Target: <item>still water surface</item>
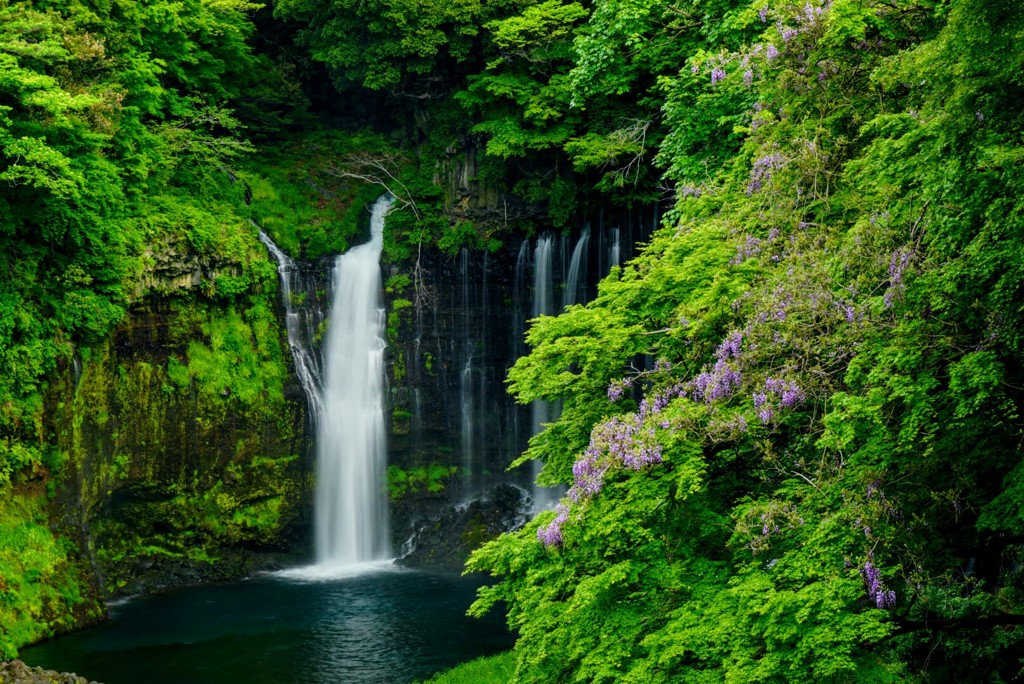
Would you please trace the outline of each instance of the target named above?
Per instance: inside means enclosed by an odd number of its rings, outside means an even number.
[[[456,663],[510,648],[513,640],[499,614],[480,620],[464,616],[480,582],[452,574],[430,573],[382,566],[351,576],[327,579],[299,576],[263,575],[235,583],[187,588],[131,600],[111,606],[111,620],[95,628],[64,636],[23,651],[21,657],[28,663],[62,671],[73,671],[106,684],[369,684],[403,684],[425,678]]]

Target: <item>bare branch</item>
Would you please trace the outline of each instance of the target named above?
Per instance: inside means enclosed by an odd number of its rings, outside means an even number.
[[[336,177],[352,179],[367,183],[378,185],[395,197],[400,209],[409,208],[419,223],[423,217],[410,190],[399,178],[402,158],[397,152],[382,152],[374,153],[361,151],[345,155],[338,164],[330,164],[323,171]],[[422,230],[418,228],[419,232],[417,239],[417,256],[413,266],[414,302],[417,311],[434,303],[435,297],[425,282],[426,270],[423,266],[423,239]]]

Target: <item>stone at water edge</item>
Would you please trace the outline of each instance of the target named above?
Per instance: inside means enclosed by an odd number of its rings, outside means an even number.
[[[440,569],[462,571],[471,551],[501,534],[521,527],[528,519],[532,501],[524,490],[514,485],[502,484],[489,489],[483,498],[462,505],[449,508],[438,517],[420,524],[411,541],[412,550],[395,562],[408,567]]]
[[[100,684],[72,673],[60,673],[37,667],[32,667],[19,660],[0,663],[0,684]]]

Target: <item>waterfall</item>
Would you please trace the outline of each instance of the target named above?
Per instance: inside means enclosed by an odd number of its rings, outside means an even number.
[[[524,337],[525,331],[525,322],[527,318],[526,308],[524,302],[528,297],[528,282],[527,278],[530,255],[530,245],[529,240],[524,240],[521,244],[516,261],[513,291],[512,339],[510,348],[512,352],[511,361],[515,360],[526,352]]]
[[[461,344],[459,350],[462,354],[462,368],[459,379],[460,412],[462,467],[462,495],[464,500],[468,500],[472,493],[474,468],[474,436],[475,430],[473,368],[473,353],[474,349],[473,336],[472,300],[470,289],[470,253],[468,248],[464,247],[460,250],[461,301],[462,319],[460,325]]]
[[[534,252],[534,267],[533,316],[550,315],[554,314],[553,283],[553,239],[551,235],[545,235],[538,239]]]
[[[461,440],[463,476],[463,487],[464,499],[469,494],[472,487],[473,465],[473,453],[474,417],[473,412],[472,357],[467,355],[460,377]]]
[[[567,307],[573,304],[586,302],[587,254],[590,236],[590,229],[587,225],[582,231],[573,251],[563,292],[563,307]]]
[[[381,300],[380,254],[382,250],[384,217],[395,199],[385,194],[372,207],[371,241],[355,247],[337,258],[334,273],[334,296],[325,350],[325,374],[319,427],[315,527],[317,566],[336,567],[387,558],[390,553],[385,482],[386,454],[383,395],[384,313]]]
[[[320,390],[320,377],[311,341],[313,332],[310,328],[308,318],[309,311],[300,312],[294,305],[294,285],[304,286],[299,270],[293,260],[278,247],[261,228],[258,237],[264,244],[277,263],[282,293],[282,298],[286,313],[286,330],[297,376],[309,402],[311,413],[311,421],[314,428],[318,423],[323,410]]]
[[[510,324],[511,336],[508,361],[509,365],[526,353],[525,336],[525,323],[528,317],[526,304],[529,300],[528,279],[529,274],[530,244],[529,240],[522,240],[516,259],[512,295],[513,308]],[[524,433],[527,428],[525,417],[515,406],[509,412],[510,419],[509,430],[509,453],[518,454],[522,450],[526,437]]]
[[[552,251],[553,239],[549,234],[538,239],[534,252],[533,317],[554,314],[553,259]],[[532,463],[534,511],[540,511],[553,507],[557,501],[559,493],[557,488],[549,488],[536,485],[536,479],[544,465],[541,461],[536,460]],[[538,434],[542,429],[544,424],[551,422],[555,418],[553,405],[549,402],[536,400],[531,403],[532,427],[532,434]]]
[[[621,255],[620,232],[620,228],[616,227],[612,229],[612,244],[609,253],[609,257],[610,267],[618,266],[621,265]]]

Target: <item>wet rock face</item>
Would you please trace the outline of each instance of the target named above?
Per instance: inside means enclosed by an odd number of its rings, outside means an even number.
[[[434,518],[421,522],[408,542],[410,550],[396,562],[407,567],[441,569],[462,571],[471,551],[504,532],[519,529],[526,521],[533,503],[525,489],[514,485],[499,484],[486,491],[482,498],[456,506],[450,506]]]
[[[273,334],[258,340],[248,320],[257,310],[235,311],[231,305],[149,298],[135,306],[105,345],[93,348],[76,375],[54,389],[51,414],[52,438],[67,459],[55,504],[79,548],[83,550],[105,596],[120,596],[183,584],[241,576],[259,568],[280,566],[284,557],[305,559],[312,479],[304,398],[289,376],[287,346]],[[246,353],[253,354],[250,365],[278,378],[274,384],[252,374],[242,383],[246,362],[238,360]],[[239,351],[218,348],[209,331],[239,339]],[[272,320],[273,311],[265,308],[261,315]],[[276,344],[276,352],[258,350]]]
[[[242,270],[239,264],[220,259],[208,254],[198,254],[182,237],[170,238],[168,242],[150,247],[144,255],[145,270],[140,276],[134,296],[140,298],[148,293],[161,294],[172,294],[195,289],[215,282],[219,276],[229,275],[236,276],[240,275]]]
[[[433,251],[424,256],[424,288],[428,295],[422,307],[410,306],[389,332],[388,365],[389,378],[390,462],[405,467],[442,463],[459,466],[459,498],[466,499],[496,482],[509,480],[504,469],[523,450],[530,435],[529,408],[518,405],[507,393],[505,382],[508,368],[526,350],[521,337],[531,309],[524,278],[517,279],[515,251],[503,250],[495,254],[465,249],[453,257]],[[395,296],[388,301],[389,310],[394,310]]]
[[[445,189],[446,211],[453,221],[468,220],[479,226],[507,226],[510,222],[523,221],[542,223],[547,213],[542,205],[528,203],[512,194],[480,181],[479,165],[480,147],[472,140],[466,140],[462,147],[449,149],[435,182],[440,182],[442,176],[448,180]],[[511,177],[506,180],[508,186],[513,186],[517,178]]]
[[[60,673],[36,667],[31,667],[19,660],[0,663],[0,684],[100,684],[72,673]]]
[[[398,475],[439,467],[455,468],[455,475],[437,483],[442,487],[412,492],[392,502],[392,533],[396,550],[415,535],[418,544],[449,543],[445,540],[416,532],[425,520],[438,520],[449,507],[472,501],[499,483],[513,484],[529,489],[533,475],[529,465],[508,473],[507,468],[526,448],[539,414],[530,406],[519,405],[507,392],[507,370],[528,351],[524,337],[530,319],[541,313],[557,314],[565,305],[589,301],[597,292],[597,283],[609,270],[632,256],[635,243],[647,237],[658,219],[656,207],[610,215],[599,215],[563,234],[545,233],[533,236],[505,237],[505,246],[494,252],[464,248],[454,255],[426,248],[421,255],[421,293],[412,285],[387,293],[389,462]],[[387,281],[411,272],[411,264],[384,264],[384,275]],[[494,202],[472,194],[464,179],[456,175],[461,189],[493,209]],[[460,168],[471,168],[472,159],[468,157]]]

